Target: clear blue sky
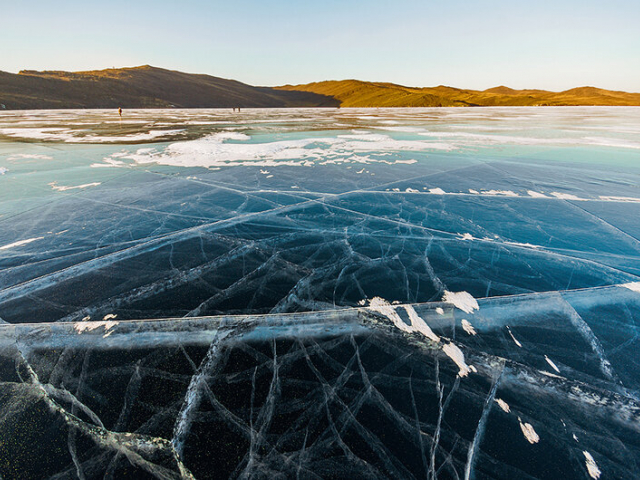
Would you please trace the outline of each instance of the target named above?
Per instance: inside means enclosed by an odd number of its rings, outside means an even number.
[[[0,70],[16,72],[22,69],[84,70],[147,64],[194,73],[205,73],[263,86],[349,78],[392,82],[414,86],[449,85],[464,88],[484,89],[502,84],[515,88],[537,88],[560,90],[585,85],[640,92],[640,0],[558,0],[554,1],[486,0],[298,0],[235,0],[219,1],[115,0],[98,2],[90,0],[6,0],[0,8]]]

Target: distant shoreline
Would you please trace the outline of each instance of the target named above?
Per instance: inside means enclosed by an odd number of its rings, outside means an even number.
[[[424,109],[484,109],[520,108],[524,109],[569,108],[640,108],[640,105],[588,105],[511,105],[489,106],[444,106],[422,107],[390,107],[386,106],[378,107],[371,106],[365,107],[333,107],[313,106],[297,107],[299,106],[276,107],[243,107],[242,110],[250,111],[253,110],[307,110],[311,109],[322,110],[365,110]],[[117,115],[117,108],[111,107],[49,108],[16,108],[12,109],[0,107],[0,115],[4,112],[24,112],[47,111],[116,111]],[[122,107],[125,111],[153,110],[229,110],[233,113],[232,109],[228,107]]]

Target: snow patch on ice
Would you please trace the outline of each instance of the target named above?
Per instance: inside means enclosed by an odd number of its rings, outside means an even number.
[[[12,154],[7,158],[8,160],[27,159],[53,160],[53,157],[49,156],[50,155],[36,154]]]
[[[470,335],[475,335],[478,333],[477,332],[473,326],[468,320],[464,319],[461,320],[462,327],[465,332]]]
[[[417,313],[413,307],[409,305],[404,307],[412,323],[412,327],[414,331],[418,331],[431,340],[435,342],[440,342],[440,337],[435,334],[432,330],[426,323]]]
[[[79,333],[87,331],[92,331],[102,327],[104,328],[104,332],[110,332],[108,331],[120,322],[108,321],[81,321],[83,322],[78,322],[74,325],[74,329]]]
[[[496,397],[495,401],[499,406],[505,413],[509,413],[510,411],[510,406],[504,400],[497,398]]]
[[[509,333],[511,337],[518,347],[522,348],[522,345],[515,337],[508,326],[507,327],[508,333]]]
[[[392,305],[387,301],[380,297],[374,297],[370,302],[369,309],[380,313],[392,321],[397,328],[407,333],[414,333],[418,332],[436,343],[440,341],[440,337],[436,335],[421,317],[417,313],[413,307],[409,305],[403,307],[407,313],[411,322],[410,326],[404,322],[397,312],[396,307]]]
[[[640,282],[632,282],[630,283],[623,284],[619,285],[621,286],[635,292],[640,293]]]
[[[416,163],[416,159],[389,161],[356,154],[373,152],[380,156],[386,152],[405,151],[452,150],[451,145],[422,140],[396,140],[386,135],[374,134],[340,135],[336,137],[309,138],[258,143],[244,143],[252,137],[238,132],[226,131],[212,134],[199,139],[172,143],[162,150],[153,149],[145,151],[141,150],[125,155],[118,155],[118,158],[126,158],[140,164],[154,163],[158,164],[187,167],[214,167],[244,165],[250,165],[264,167],[287,166],[310,166],[316,162],[333,163],[365,163],[406,164]],[[243,143],[227,143],[230,141],[238,141]]]
[[[551,195],[559,199],[567,200],[580,201],[586,201],[586,199],[578,197],[576,195],[558,192],[551,192]]]
[[[8,128],[0,129],[0,134],[17,138],[21,138],[56,141],[62,141],[68,143],[110,143],[133,142],[153,140],[160,137],[164,137],[174,135],[183,132],[183,130],[149,130],[148,132],[119,136],[109,136],[83,135],[87,130],[67,130],[60,128]]]
[[[560,373],[560,371],[556,364],[546,355],[545,354],[545,359],[550,366],[558,373]]]
[[[458,346],[452,343],[449,343],[443,346],[444,353],[452,360],[455,362],[459,369],[458,376],[461,377],[466,377],[471,372],[476,371],[474,367],[466,364],[463,353]]]
[[[519,195],[514,192],[510,190],[495,190],[491,189],[493,190],[483,191],[481,193],[482,195],[495,196],[497,196],[518,197]]]
[[[594,459],[591,454],[587,451],[583,451],[585,458],[586,466],[589,474],[592,479],[596,480],[600,478],[602,472],[598,467]]]
[[[519,416],[518,419],[519,423],[522,431],[526,439],[532,444],[538,443],[540,439],[539,435],[537,433],[532,425],[528,423],[523,423]]]
[[[459,292],[452,292],[445,290],[443,298],[443,301],[452,304],[459,309],[467,313],[471,313],[475,310],[479,310],[479,306],[477,301],[472,295],[465,291]]]
[[[28,244],[34,241],[39,240],[45,238],[43,237],[36,237],[28,239],[22,240],[5,245],[0,247],[0,250],[5,250],[16,247]]]
[[[114,168],[128,166],[125,162],[111,158],[106,157],[104,160],[105,163],[95,163],[90,165],[91,168]]]
[[[631,197],[611,196],[599,196],[600,199],[605,201],[612,202],[633,203],[640,203],[640,198]]]
[[[425,129],[423,128],[404,126],[391,127],[373,126],[369,128],[373,128],[382,130],[395,132],[412,133],[416,133],[425,132]],[[389,123],[387,122],[378,122],[381,123]]]
[[[75,186],[59,186],[58,187],[57,182],[51,182],[47,185],[50,185],[54,191],[64,191],[76,189],[83,189],[91,187],[98,186],[102,183],[100,182],[96,182]]]
[[[522,247],[529,248],[537,249],[542,248],[538,245],[530,244],[530,243],[510,242],[506,241],[505,244]]]
[[[388,301],[380,297],[375,297],[369,301],[369,309],[381,314],[391,320],[399,329],[408,333],[412,331],[411,326],[407,325],[401,318],[396,311],[395,307],[391,305]]]
[[[530,197],[537,198],[550,198],[545,195],[536,191],[528,190],[527,193]]]

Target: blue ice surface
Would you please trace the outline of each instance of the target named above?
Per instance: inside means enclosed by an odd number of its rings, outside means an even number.
[[[71,472],[89,477],[104,473],[210,477],[209,463],[217,465],[223,477],[270,476],[404,478],[586,478],[633,478],[639,470],[640,418],[638,364],[640,277],[640,108],[486,108],[480,109],[343,109],[243,110],[241,115],[220,110],[144,110],[125,112],[123,124],[109,111],[1,112],[0,120],[0,377],[6,386],[4,435],[24,432],[0,450],[0,476],[38,478]],[[127,465],[119,459],[124,447],[102,440],[115,431],[162,439],[152,455],[138,444],[127,447],[143,458]],[[49,462],[29,464],[47,445],[29,440],[38,427],[25,428],[28,416],[55,423],[47,437],[62,448]],[[441,338],[438,342],[398,324],[412,325],[412,310]],[[478,310],[443,301],[448,292],[466,292],[478,301]],[[475,371],[461,377],[449,345],[455,345]],[[82,435],[87,444],[68,441],[66,430]],[[526,440],[526,424],[535,429],[538,441]],[[509,413],[497,404],[498,398],[510,405]],[[168,391],[161,378],[176,382]],[[318,407],[313,418],[303,412]]]

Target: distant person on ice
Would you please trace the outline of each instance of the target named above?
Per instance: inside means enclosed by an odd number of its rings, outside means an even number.
[[[122,109],[120,106],[118,109],[118,114],[119,112],[120,119],[122,119]]]

